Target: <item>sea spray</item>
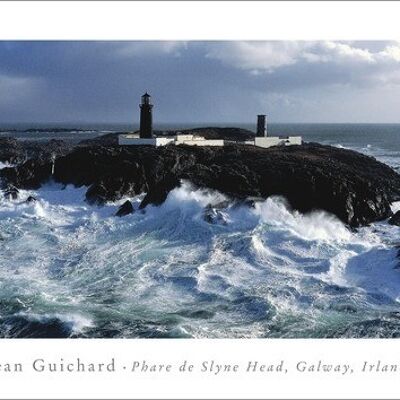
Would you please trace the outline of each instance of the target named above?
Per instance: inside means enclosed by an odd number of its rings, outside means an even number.
[[[285,229],[291,229],[292,233],[306,240],[327,241],[332,241],[339,240],[348,241],[352,236],[350,231],[334,216],[322,211],[315,211],[304,215],[296,211],[292,211],[283,197],[272,197],[263,202],[256,203],[256,211],[259,216],[261,222]]]
[[[7,162],[1,162],[0,160],[0,170],[5,168],[9,168],[13,167],[13,165]]]
[[[399,228],[380,223],[352,232],[333,216],[321,211],[303,215],[290,209],[284,199],[273,197],[250,206],[231,202],[224,196],[214,191],[194,188],[184,181],[181,187],[173,190],[161,207],[148,206],[145,210],[122,218],[114,218],[115,210],[126,198],[102,207],[90,206],[84,200],[85,188],[64,187],[56,184],[47,185],[36,191],[21,191],[21,199],[33,194],[39,201],[32,204],[1,198],[0,203],[0,228],[3,238],[0,242],[0,335],[10,337],[76,337],[289,337],[376,336],[378,331],[366,323],[376,319],[375,327],[385,325],[381,335],[395,335],[398,291],[395,251],[386,243],[388,235],[398,236]],[[207,222],[204,218],[204,208],[221,205],[228,221],[224,224]],[[129,198],[137,210],[141,197]]]

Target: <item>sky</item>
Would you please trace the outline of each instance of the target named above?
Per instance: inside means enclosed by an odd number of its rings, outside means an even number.
[[[400,42],[384,41],[258,41],[168,42],[132,41],[114,42],[51,41],[13,42],[0,41],[0,125],[14,123],[138,123],[140,97],[146,90],[152,95],[154,120],[161,123],[241,123],[254,122],[257,114],[266,114],[270,122],[309,122],[400,123]]]

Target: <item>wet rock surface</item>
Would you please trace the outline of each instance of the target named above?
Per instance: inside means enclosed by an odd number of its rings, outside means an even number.
[[[178,186],[182,180],[190,181],[195,187],[208,188],[220,191],[230,199],[245,202],[252,198],[263,199],[273,195],[283,195],[294,209],[304,212],[321,209],[334,214],[345,223],[354,227],[389,218],[392,214],[390,207],[391,202],[400,200],[400,176],[388,166],[372,158],[350,150],[310,143],[301,146],[275,147],[265,149],[241,145],[227,145],[221,148],[215,147],[171,146],[163,147],[102,145],[102,141],[88,142],[69,150],[61,146],[53,163],[48,151],[44,150],[16,167],[2,169],[0,173],[3,185],[13,185],[18,188],[37,188],[50,179],[60,183],[89,186],[85,197],[90,203],[101,204],[107,201],[115,201],[125,196],[147,193],[139,208],[143,208],[150,204],[161,205],[171,190]],[[18,149],[19,143],[7,142],[9,158],[4,155],[6,151],[0,150],[3,160],[11,163],[21,156]]]
[[[397,211],[388,221],[389,224],[394,225],[400,226],[400,211]]]
[[[4,197],[8,198],[9,199],[14,200],[18,199],[19,195],[19,191],[16,187],[12,185],[9,185],[5,187],[3,191]]]
[[[7,162],[11,164],[20,164],[31,158],[44,161],[48,161],[54,158],[68,153],[72,149],[72,145],[68,144],[62,140],[54,139],[46,142],[24,141],[18,141],[17,139],[9,137],[0,137],[0,162]]]
[[[25,202],[28,203],[34,203],[38,200],[33,196],[28,196],[28,197]]]
[[[134,211],[134,209],[132,203],[128,200],[127,200],[119,207],[115,215],[116,216],[120,217],[128,215],[133,213]]]

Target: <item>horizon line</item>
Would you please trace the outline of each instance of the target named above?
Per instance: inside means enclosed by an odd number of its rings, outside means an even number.
[[[0,129],[7,129],[13,126],[32,125],[33,127],[36,125],[45,125],[57,128],[62,128],[68,125],[68,128],[73,127],[78,128],[79,125],[123,125],[137,127],[140,123],[122,122],[103,122],[105,121],[97,122],[84,122],[80,121],[72,122],[67,121],[59,122],[50,121],[48,122],[42,121],[40,122],[6,122],[0,123]],[[224,127],[233,127],[238,124],[245,125],[256,125],[256,122],[241,121],[243,122],[220,122],[210,121],[202,122],[198,121],[190,122],[165,122],[159,121],[154,127],[157,131],[157,125],[201,125],[205,127],[219,126],[224,125]],[[344,125],[342,124],[351,125],[372,125],[376,124],[383,125],[400,125],[400,121],[396,122],[360,122],[362,121],[354,122],[332,122],[328,121],[324,122],[308,122],[304,121],[300,122],[274,121],[269,121],[267,125],[282,124],[310,124],[321,125],[325,124],[336,125]]]

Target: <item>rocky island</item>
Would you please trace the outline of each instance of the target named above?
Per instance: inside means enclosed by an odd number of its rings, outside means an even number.
[[[179,145],[162,147],[140,146],[118,146],[116,133],[83,142],[75,146],[56,140],[46,143],[21,142],[8,138],[0,140],[0,161],[15,165],[0,170],[2,190],[9,193],[12,188],[36,189],[50,180],[67,185],[87,186],[86,199],[89,203],[99,205],[125,197],[146,193],[140,207],[145,208],[148,204],[161,205],[171,190],[180,185],[182,181],[188,181],[195,187],[207,188],[219,191],[235,202],[249,202],[275,195],[284,196],[292,208],[304,213],[314,210],[324,210],[335,215],[351,228],[388,218],[392,215],[390,203],[400,200],[400,176],[393,169],[371,157],[349,150],[313,143],[306,143],[300,146],[260,148],[234,144],[214,148]],[[207,137],[228,139],[239,135],[252,136],[252,132],[234,128],[201,128],[196,131]],[[130,212],[135,212],[128,204],[126,208]]]

